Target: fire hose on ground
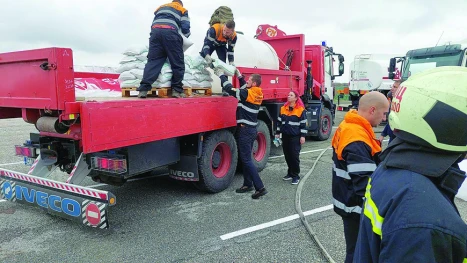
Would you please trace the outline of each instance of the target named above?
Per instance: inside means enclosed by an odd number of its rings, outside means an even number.
[[[331,149],[333,148],[326,148],[326,149],[322,151],[315,161],[312,167],[305,176],[301,179],[296,191],[295,206],[297,212],[302,222],[310,236],[313,242],[313,243],[317,245],[321,253],[326,259],[328,262],[335,263],[335,262],[327,251],[321,243],[317,237],[315,233],[307,221],[305,215],[304,215],[302,210],[300,201],[302,189],[304,184],[307,179],[313,172],[318,162],[323,155],[327,150]]]

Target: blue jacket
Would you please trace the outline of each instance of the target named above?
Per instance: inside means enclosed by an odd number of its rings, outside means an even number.
[[[388,155],[388,161],[384,160],[371,177],[366,189],[364,211],[362,216],[357,244],[354,255],[354,262],[422,262],[426,263],[435,262],[466,262],[467,228],[465,223],[460,217],[454,202],[454,196],[466,176],[456,165],[446,167],[446,162],[432,153],[431,158],[417,158],[417,151],[421,152],[421,147],[413,147],[413,149],[402,148],[398,154]],[[396,145],[400,142],[397,137],[391,146]],[[425,175],[408,169],[420,171],[430,176]],[[425,159],[424,164],[418,164],[421,159]],[[439,175],[440,171],[447,171],[443,174]],[[431,166],[431,162],[437,164]]]
[[[188,10],[183,7],[182,5],[177,2],[173,2],[160,6],[154,13],[154,19],[152,25],[153,28],[158,25],[167,26],[173,26],[176,30],[180,31],[187,37],[191,36],[190,25],[190,19],[188,15]]]

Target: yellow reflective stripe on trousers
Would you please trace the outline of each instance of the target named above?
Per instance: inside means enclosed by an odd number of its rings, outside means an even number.
[[[369,218],[371,222],[373,232],[378,235],[382,238],[382,226],[384,219],[384,218],[379,215],[379,212],[377,207],[373,200],[372,200],[370,191],[371,189],[371,178],[370,178],[367,186],[365,196],[366,198],[364,212],[365,216]]]

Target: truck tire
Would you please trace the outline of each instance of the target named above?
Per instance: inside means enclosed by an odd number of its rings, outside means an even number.
[[[257,168],[258,172],[261,172],[266,166],[269,158],[271,147],[271,141],[269,128],[265,122],[261,120],[258,120],[258,124],[257,129],[258,134],[253,146],[253,152],[252,150],[253,157],[253,161]]]
[[[313,139],[320,141],[322,141],[327,140],[330,136],[332,132],[332,124],[333,120],[332,115],[329,109],[328,108],[324,108],[322,112],[322,114],[320,118],[318,130],[318,135],[313,137]]]
[[[253,146],[252,152],[252,156],[253,162],[259,173],[266,167],[270,153],[271,147],[271,141],[269,128],[265,122],[261,120],[258,120],[257,130],[258,134]],[[241,161],[238,161],[237,171],[242,172],[242,165]],[[238,130],[237,128],[236,138],[238,141]]]
[[[199,159],[198,165],[200,180],[194,184],[199,189],[211,193],[215,193],[220,192],[228,188],[233,181],[237,164],[238,155],[236,142],[232,133],[226,130],[220,130],[212,133],[205,137],[203,144],[202,153]]]

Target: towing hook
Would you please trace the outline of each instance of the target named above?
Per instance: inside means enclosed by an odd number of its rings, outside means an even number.
[[[50,64],[47,62],[45,62],[41,64],[40,67],[42,69],[47,71],[48,70],[52,69],[56,69],[56,65],[54,64]]]

